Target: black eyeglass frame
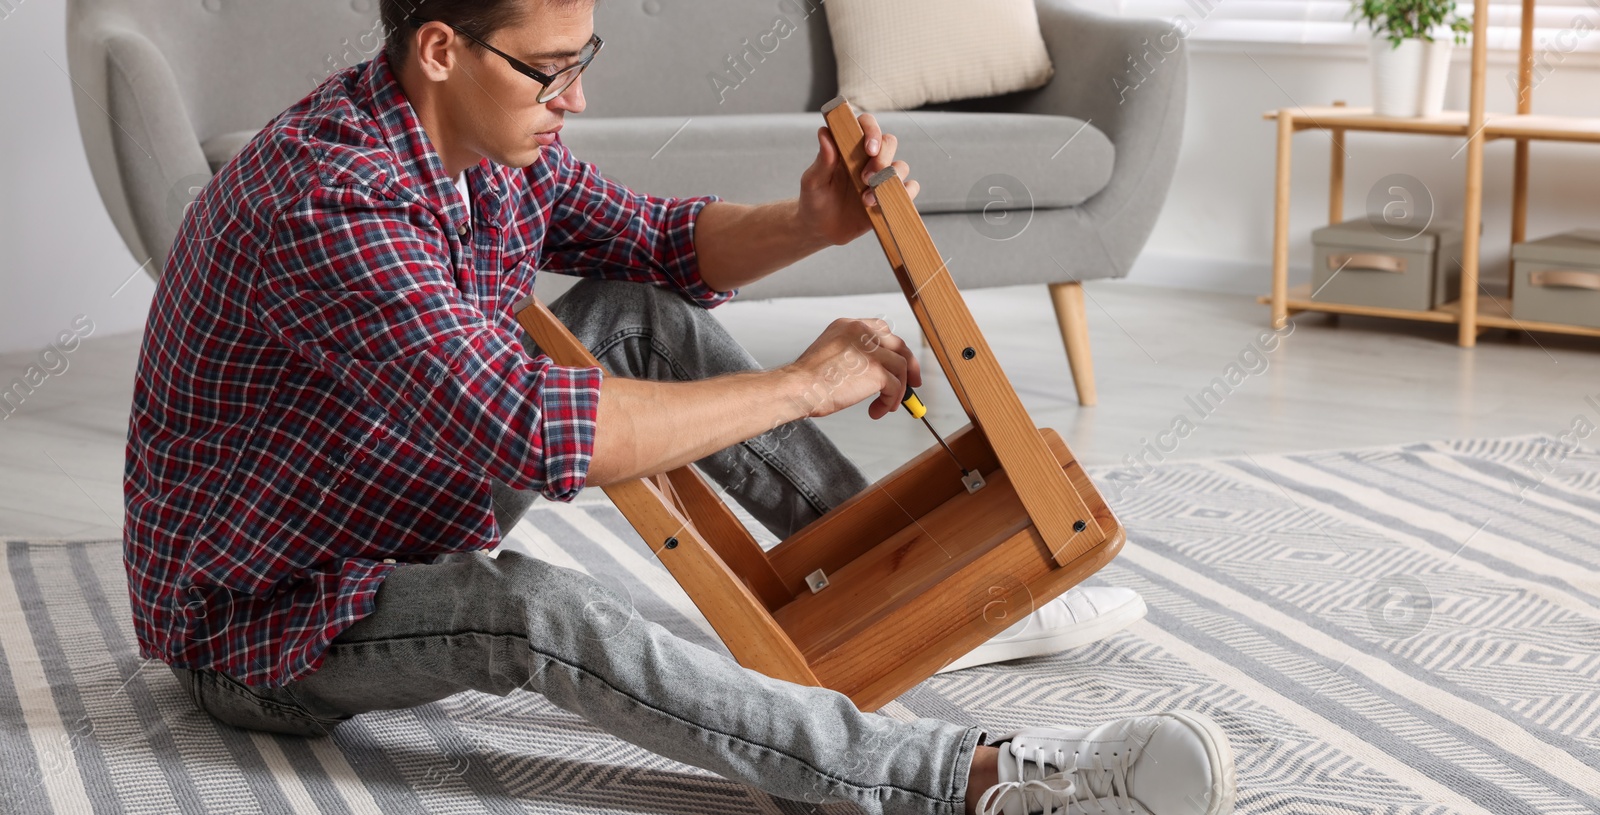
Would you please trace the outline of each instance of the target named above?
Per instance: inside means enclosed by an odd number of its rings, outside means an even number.
[[[494,47],[478,37],[452,24],[443,23],[458,33],[504,59],[516,71],[538,82],[543,86],[537,100],[541,104],[546,103],[558,97],[570,87],[571,81],[558,91],[546,97],[548,91],[563,74],[570,72],[581,74],[601,51],[604,42],[596,32],[585,46],[592,42],[594,49],[586,59],[551,74],[544,73]],[[406,21],[415,28],[420,28],[426,21],[411,15]],[[576,74],[572,81],[577,79]]]

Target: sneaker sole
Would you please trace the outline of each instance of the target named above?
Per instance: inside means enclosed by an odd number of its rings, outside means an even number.
[[[1099,641],[1143,618],[1148,610],[1142,597],[1136,596],[1135,600],[1097,617],[1092,624],[1073,627],[1063,632],[1037,637],[1011,639],[999,642],[990,641],[951,662],[935,673],[944,673],[981,665],[1038,656],[1050,655]]]
[[[1233,752],[1223,729],[1210,717],[1194,711],[1170,711],[1158,715],[1176,719],[1189,727],[1203,742],[1207,757],[1213,767],[1219,770],[1207,797],[1211,805],[1204,810],[1203,815],[1229,815],[1235,810],[1236,780]]]

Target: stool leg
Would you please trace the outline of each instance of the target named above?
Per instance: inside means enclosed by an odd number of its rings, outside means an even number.
[[[1091,406],[1096,404],[1097,398],[1082,284],[1077,281],[1048,284],[1080,405]]]

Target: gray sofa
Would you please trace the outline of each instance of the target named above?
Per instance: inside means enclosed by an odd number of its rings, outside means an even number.
[[[1047,86],[1035,90],[876,114],[922,187],[916,204],[961,289],[1044,283],[1057,310],[1081,402],[1095,401],[1079,281],[1123,276],[1146,241],[1170,186],[1182,129],[1187,60],[1174,26],[1164,21],[1108,17],[1058,0],[1036,0],[1055,75]],[[84,144],[105,205],[133,254],[158,276],[188,201],[258,128],[333,71],[371,57],[380,46],[375,0],[277,0],[271,3],[193,0],[68,0],[69,61]],[[814,160],[821,106],[836,94],[836,63],[822,4],[804,0],[598,0],[594,22],[607,47],[585,75],[586,113],[570,117],[562,136],[576,155],[636,190],[661,195],[719,194],[731,201],[757,203],[795,196],[801,172]],[[876,239],[871,235],[813,256],[741,290],[740,300],[899,291]]]

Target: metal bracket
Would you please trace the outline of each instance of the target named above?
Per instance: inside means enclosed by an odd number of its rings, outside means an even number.
[[[980,472],[976,468],[963,473],[962,480],[969,493],[974,493],[985,486],[986,484]]]
[[[818,569],[805,577],[807,584],[813,594],[817,593],[824,588],[828,586],[828,578],[822,569]]]

